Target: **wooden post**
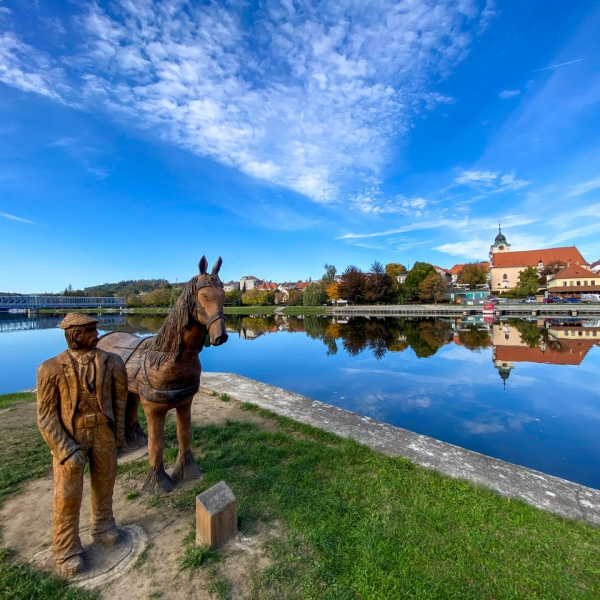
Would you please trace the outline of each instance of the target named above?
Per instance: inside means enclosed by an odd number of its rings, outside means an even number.
[[[222,481],[196,497],[196,544],[201,545],[208,545],[214,548],[220,547],[237,534],[237,512],[238,506],[236,497],[224,481]]]

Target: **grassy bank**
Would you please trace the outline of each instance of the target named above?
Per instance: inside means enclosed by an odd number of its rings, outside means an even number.
[[[0,395],[0,410],[8,407],[16,402],[25,401],[29,402],[36,400],[36,394],[29,392],[17,392],[15,393]]]
[[[238,497],[241,530],[251,534],[261,521],[281,523],[285,534],[269,545],[270,567],[254,575],[253,585],[256,598],[340,599],[449,598],[596,598],[600,596],[600,529],[561,518],[461,480],[454,480],[417,466],[404,459],[386,457],[356,443],[259,410],[274,422],[274,431],[266,432],[249,423],[230,422],[225,426],[193,427],[193,445],[203,453],[201,464],[208,473],[200,485],[169,497],[169,504],[192,515],[195,495],[224,479]],[[175,458],[175,429],[171,423],[167,431],[167,457]],[[218,562],[206,567],[218,571]],[[258,410],[251,405],[243,405],[248,410]]]
[[[280,532],[265,548],[270,561],[266,569],[252,573],[253,597],[263,599],[295,598],[300,599],[481,598],[498,600],[511,598],[568,599],[600,597],[600,529],[562,518],[463,481],[451,479],[402,459],[384,456],[359,444],[243,404],[242,409],[260,414],[270,424],[267,428],[244,422],[230,421],[223,426],[193,426],[193,446],[207,475],[195,487],[165,496],[137,500],[182,511],[193,523],[195,495],[224,479],[238,497],[240,530],[250,536],[270,523]],[[0,569],[0,598],[52,598],[37,592],[36,577],[44,577],[20,565],[5,562]],[[20,473],[31,457],[13,450],[17,435],[7,442],[4,429],[0,438],[0,468]],[[207,578],[219,579],[218,554],[188,564],[207,571]],[[175,423],[167,421],[165,461],[174,461],[177,450]],[[119,466],[120,477],[145,478],[146,461]],[[40,476],[48,470],[49,456],[36,458],[37,470],[26,477]],[[20,585],[21,594],[10,596],[10,585]],[[5,486],[10,494],[18,490],[18,482]],[[19,429],[20,438],[32,434]],[[186,555],[199,553],[191,547]]]

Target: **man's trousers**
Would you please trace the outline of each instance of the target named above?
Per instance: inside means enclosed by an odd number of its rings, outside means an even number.
[[[90,530],[92,537],[102,534],[115,526],[112,508],[112,499],[117,469],[116,445],[114,435],[107,423],[102,423],[91,427],[74,429],[74,437],[89,460],[91,485]],[[59,563],[83,551],[79,535],[79,521],[83,490],[84,470],[85,466],[78,466],[70,456],[62,465],[54,458],[53,467],[55,488],[54,493],[54,534],[53,553],[55,561]]]

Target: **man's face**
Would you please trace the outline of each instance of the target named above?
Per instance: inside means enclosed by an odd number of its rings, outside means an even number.
[[[84,327],[79,335],[76,336],[78,342],[80,346],[81,350],[89,350],[96,347],[98,340],[98,333],[97,328],[95,324],[91,324]]]

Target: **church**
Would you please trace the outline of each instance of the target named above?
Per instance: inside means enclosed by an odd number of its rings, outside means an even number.
[[[499,232],[490,248],[489,256],[490,260],[490,288],[492,292],[502,292],[516,287],[519,282],[519,274],[528,267],[533,267],[541,271],[545,266],[559,261],[569,265],[584,267],[588,267],[588,263],[575,246],[521,251],[511,251],[511,247],[499,226]]]

